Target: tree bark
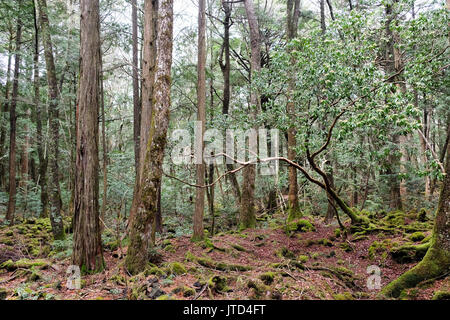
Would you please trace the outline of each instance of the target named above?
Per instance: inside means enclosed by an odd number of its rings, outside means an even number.
[[[219,59],[219,63],[222,73],[224,81],[223,92],[223,97],[222,114],[227,115],[229,114],[230,102],[231,94],[230,75],[231,71],[230,50],[230,37],[231,19],[232,7],[230,3],[226,2],[226,0],[222,0],[222,5],[225,15],[223,23],[224,28],[224,32],[222,48],[222,53]],[[241,193],[238,181],[234,173],[227,176],[230,183],[239,207],[240,206],[241,198]],[[234,169],[233,164],[226,164],[227,171],[233,171]],[[225,58],[225,62],[223,61],[223,57]]]
[[[74,265],[79,265],[83,273],[102,271],[104,267],[99,216],[99,203],[98,199],[99,193],[99,157],[98,153],[99,137],[99,129],[98,118],[99,112],[100,46],[99,0],[80,0],[81,18],[80,79],[78,93],[77,142],[74,211],[74,245],[72,259]]]
[[[5,101],[2,112],[0,113],[2,124],[0,130],[0,156],[2,159],[0,159],[0,186],[4,188],[6,192],[8,191],[7,187],[6,176],[6,165],[3,159],[4,155],[6,142],[6,132],[7,126],[3,124],[4,118],[3,120],[3,115],[10,111],[9,110],[10,101],[9,100],[9,95],[11,84],[11,66],[12,58],[13,32],[11,29],[10,33],[8,49],[8,60],[6,77],[5,94]]]
[[[173,33],[173,0],[160,0],[158,7],[158,22],[157,53],[156,58],[157,66],[154,79],[154,88],[152,98],[154,102],[154,106],[150,121],[151,124],[146,151],[143,174],[141,175],[142,185],[142,190],[138,204],[138,208],[132,221],[130,236],[130,242],[125,263],[128,270],[131,274],[136,274],[144,270],[148,262],[148,248],[150,243],[149,228],[154,225],[156,212],[158,209],[158,191],[161,184],[163,158],[167,140],[167,134],[169,123],[171,99],[170,100],[171,88],[171,76]],[[149,66],[144,64],[144,75]],[[152,6],[146,6],[147,11],[152,9]],[[145,81],[151,81],[151,79],[145,79]],[[151,14],[146,11],[145,14]]]
[[[61,201],[59,179],[59,126],[59,101],[58,85],[56,77],[56,70],[54,60],[52,44],[48,16],[48,12],[46,0],[38,0],[39,14],[41,27],[42,39],[44,47],[45,58],[47,74],[47,79],[49,90],[49,116],[50,132],[49,155],[50,175],[51,173],[50,184],[50,199],[51,203],[50,214],[53,235],[56,240],[65,238],[63,221],[61,213]]]
[[[16,197],[16,125],[17,118],[16,113],[17,100],[19,87],[19,83],[21,56],[22,21],[20,15],[17,19],[16,43],[15,52],[15,62],[13,83],[12,92],[12,98],[10,108],[10,139],[9,162],[9,200],[6,215],[6,219],[10,225],[14,224],[15,213]],[[22,4],[22,0],[18,0],[18,8],[20,9]]]
[[[42,130],[42,107],[40,101],[40,87],[39,64],[39,39],[38,8],[34,6],[34,25],[35,29],[34,58],[34,79],[33,83],[34,89],[35,116],[36,118],[37,150],[39,161],[39,185],[41,190],[40,194],[41,206],[40,218],[48,217],[48,201],[47,178],[47,160],[44,149],[45,145],[45,141]]]
[[[256,226],[255,203],[255,186],[256,174],[255,165],[248,165],[243,170],[243,179],[240,212],[240,229],[254,228]],[[261,43],[259,25],[254,5],[253,0],[245,0],[244,3],[248,21],[250,32],[251,56],[251,79],[250,88],[252,85],[254,75],[261,70]],[[261,109],[259,96],[255,89],[251,87],[250,98],[251,107],[250,116],[251,121],[255,119],[257,112]]]
[[[144,6],[144,38],[143,42],[142,71],[141,94],[142,92],[141,107],[140,130],[139,165],[139,169],[136,175],[133,200],[130,210],[130,215],[128,221],[128,228],[130,228],[135,215],[138,209],[139,202],[142,185],[142,178],[144,167],[144,162],[147,148],[152,116],[154,83],[156,66],[157,36],[158,4],[158,0],[146,0]]]
[[[133,90],[134,122],[134,138],[135,160],[135,170],[137,175],[139,166],[140,144],[140,128],[141,108],[140,99],[139,76],[138,53],[138,35],[137,0],[132,0],[131,4],[132,6],[132,44],[133,42],[132,51],[133,56],[132,61],[132,66],[133,70],[132,75],[133,79]]]
[[[197,121],[201,123],[201,128],[200,141],[197,142],[198,147],[199,145],[201,158],[197,160],[196,169],[197,181],[197,185],[205,185],[205,164],[203,158],[204,145],[203,136],[206,126],[206,0],[199,0],[198,27],[198,54],[197,71],[198,75],[197,92],[197,100],[198,106]],[[203,220],[204,214],[205,192],[205,188],[196,188],[195,208],[193,220],[193,240],[200,240],[204,238],[204,233]]]
[[[289,172],[289,182],[288,205],[288,220],[290,221],[301,217],[302,215],[299,205],[298,194],[298,189],[297,170],[291,166],[288,168]],[[287,5],[287,38],[288,42],[292,41],[297,36],[297,32],[300,12],[300,0],[288,0]],[[288,88],[288,93],[287,112],[290,116],[291,120],[295,118],[295,105],[292,97],[295,86],[294,74],[290,73]],[[288,130],[287,135],[288,139],[288,160],[295,161],[297,155],[295,150],[297,142],[296,139],[296,131],[292,125]],[[292,64],[295,64],[295,60],[291,58]]]

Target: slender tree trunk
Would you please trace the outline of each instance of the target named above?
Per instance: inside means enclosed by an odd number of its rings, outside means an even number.
[[[223,99],[222,112],[225,116],[229,114],[231,92],[230,77],[231,70],[230,49],[230,39],[231,17],[232,9],[231,5],[226,0],[222,0],[222,5],[225,15],[223,24],[224,28],[224,32],[222,48],[222,53],[219,59],[219,63],[222,73],[224,81],[223,94]],[[233,192],[235,196],[239,207],[240,205],[241,197],[241,193],[238,181],[234,173],[227,176],[228,179],[231,184]],[[227,171],[233,171],[234,169],[233,164],[226,164]],[[225,62],[223,61],[223,57],[225,58]]]
[[[255,165],[248,165],[243,170],[243,179],[240,212],[240,229],[254,228],[256,226],[255,203],[255,186],[256,174]],[[253,0],[245,0],[244,3],[248,21],[250,32],[251,54],[251,82],[250,86],[252,87],[253,79],[254,75],[261,70],[261,43],[259,25],[254,5]],[[250,102],[252,111],[250,113],[250,120],[255,120],[257,112],[261,109],[259,96],[255,89],[251,87],[250,98]]]
[[[101,106],[102,128],[102,145],[103,149],[102,156],[103,185],[103,192],[101,212],[101,217],[102,221],[101,226],[102,231],[106,222],[105,218],[106,214],[107,195],[108,181],[108,174],[107,170],[108,158],[108,149],[106,139],[106,118],[105,113],[104,92],[103,73],[103,69],[102,54],[100,50],[100,84],[100,102]]]
[[[45,141],[42,129],[42,107],[40,103],[40,87],[39,64],[39,38],[38,9],[36,6],[34,10],[35,43],[34,50],[34,96],[36,124],[36,131],[37,137],[36,141],[37,145],[37,150],[39,161],[39,184],[41,191],[40,195],[41,205],[41,210],[40,217],[48,217],[48,201],[47,178],[47,160],[44,149],[45,145]]]
[[[99,0],[80,0],[81,17],[80,80],[78,94],[77,141],[74,211],[74,243],[72,259],[74,265],[80,266],[82,272],[100,272],[104,267],[99,216],[99,203],[98,199],[99,193],[99,158],[98,154],[99,134],[98,116],[99,112],[100,47]]]
[[[301,217],[302,215],[299,205],[298,194],[297,170],[291,166],[288,168],[289,172],[289,183],[288,206],[288,220],[290,221]],[[300,0],[288,0],[287,5],[287,38],[288,42],[292,41],[297,35],[298,24],[300,11]],[[293,126],[288,129],[287,135],[288,139],[288,159],[295,162],[297,154],[295,150],[297,142],[296,141],[296,131]],[[292,97],[295,85],[294,74],[290,73],[290,76],[288,86],[288,92],[287,113],[290,115],[291,119],[295,119],[295,105]],[[291,58],[292,65],[296,63],[293,58]]]
[[[19,83],[21,56],[21,54],[22,21],[20,15],[17,19],[16,43],[15,50],[15,62],[13,83],[12,92],[12,98],[10,108],[10,139],[9,162],[9,198],[6,216],[6,219],[10,225],[14,224],[15,213],[16,197],[16,125],[17,118],[16,113],[17,100],[19,87]],[[18,8],[20,9],[22,4],[22,0],[18,0]]]
[[[0,115],[1,119],[0,120],[2,122],[0,128],[0,157],[3,159],[0,159],[0,186],[6,189],[4,190],[8,192],[6,185],[7,185],[6,178],[6,167],[4,159],[3,161],[5,149],[6,143],[6,133],[7,125],[2,123],[5,121],[6,123],[6,119],[3,119],[3,115],[10,111],[9,110],[10,101],[9,100],[9,95],[11,83],[11,66],[12,58],[13,32],[14,31],[10,30],[10,35],[8,49],[8,61],[6,77],[5,94],[5,101],[3,109]]]
[[[58,145],[59,141],[59,101],[58,85],[56,77],[56,70],[54,61],[52,44],[48,16],[48,12],[46,0],[38,0],[39,14],[41,26],[41,31],[44,48],[47,73],[47,79],[49,90],[49,96],[50,100],[49,105],[50,140],[49,149],[49,161],[51,178],[50,179],[50,200],[51,204],[50,213],[50,217],[53,235],[56,240],[65,238],[63,221],[61,213],[61,201],[59,179],[59,149]]]
[[[399,156],[399,150],[400,136],[395,133],[392,137],[392,144],[393,146],[390,154],[388,158],[388,167],[387,172],[388,176],[388,181],[390,192],[390,208],[393,210],[402,210],[403,208],[401,194],[401,181],[399,177],[400,169],[400,162],[401,156]],[[398,60],[395,47],[396,38],[391,27],[395,23],[396,15],[393,11],[392,5],[388,4],[386,6],[386,15],[385,30],[387,39],[385,61],[385,72],[390,75],[395,73],[399,68],[398,64],[396,63]],[[390,82],[395,82],[398,80],[395,76]]]
[[[131,4],[132,6],[132,38],[133,46],[132,50],[133,56],[133,70],[132,74],[133,80],[133,95],[134,117],[134,137],[135,159],[135,169],[137,174],[139,165],[140,145],[140,124],[141,112],[139,80],[138,50],[138,35],[137,0],[132,0]]]
[[[201,159],[197,159],[196,169],[197,177],[197,185],[205,185],[205,164],[203,158],[204,145],[203,136],[206,126],[206,0],[199,0],[198,27],[198,59],[197,70],[198,74],[197,93],[198,112],[196,121],[201,122],[201,141],[196,141],[200,149],[195,151],[200,151]],[[195,208],[193,222],[193,240],[199,240],[203,239],[204,235],[203,218],[204,214],[205,188],[196,188]]]
[[[163,158],[167,140],[167,134],[169,123],[171,99],[170,100],[171,88],[171,76],[173,33],[173,0],[160,0],[158,7],[158,23],[157,54],[156,58],[157,66],[154,79],[155,83],[152,97],[155,104],[151,117],[151,129],[149,134],[142,177],[142,186],[141,197],[139,201],[138,208],[132,221],[130,236],[130,244],[128,250],[126,261],[126,267],[130,273],[135,274],[144,270],[148,262],[148,249],[150,240],[149,233],[149,229],[154,223],[156,212],[158,208],[158,191],[161,184]],[[146,9],[152,9],[152,6],[146,6]]]

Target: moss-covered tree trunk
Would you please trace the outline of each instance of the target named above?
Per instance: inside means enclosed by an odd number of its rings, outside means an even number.
[[[169,124],[170,108],[172,51],[173,29],[173,0],[160,0],[158,10],[158,30],[156,62],[157,66],[155,76],[153,95],[153,109],[144,165],[144,169],[141,176],[142,188],[135,217],[132,221],[130,233],[130,243],[127,254],[126,261],[126,267],[130,273],[135,274],[140,272],[145,269],[148,261],[148,249],[151,237],[151,233],[149,229],[153,226],[158,208],[158,191],[161,184],[163,158],[167,140],[167,132]]]
[[[99,216],[99,156],[98,152],[99,138],[99,127],[98,118],[99,114],[100,68],[100,41],[99,18],[99,0],[81,0],[80,4],[81,14],[81,43],[80,54],[81,58],[80,73],[80,80],[78,94],[77,129],[76,139],[77,143],[76,156],[74,213],[74,242],[72,259],[74,265],[80,266],[82,272],[100,272],[104,267]]]
[[[157,27],[157,20],[158,0],[146,0],[144,6],[144,16],[142,65],[141,100],[140,115],[139,122],[140,122],[138,167],[136,175],[133,200],[128,221],[128,227],[131,228],[132,222],[138,209],[142,183],[141,179],[143,172],[147,146],[148,142],[152,116],[154,83],[155,75]]]
[[[16,113],[17,100],[19,92],[19,78],[20,74],[21,52],[22,22],[20,15],[17,20],[16,46],[15,51],[15,62],[13,83],[12,92],[12,98],[10,108],[10,139],[9,162],[9,197],[6,215],[6,219],[10,224],[14,223],[16,199],[16,127],[16,122],[17,118]],[[21,10],[22,0],[18,1],[18,9]]]
[[[426,280],[435,278],[450,273],[450,147],[447,145],[447,151],[446,174],[440,196],[432,238],[430,247],[422,261],[417,265],[389,284],[382,290],[382,294],[386,296],[398,297],[403,289],[414,287],[419,283]]]

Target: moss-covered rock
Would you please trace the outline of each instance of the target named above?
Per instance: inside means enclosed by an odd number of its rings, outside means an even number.
[[[271,289],[259,280],[250,279],[247,283],[247,287],[251,290],[249,298],[258,300],[261,299],[266,299],[270,297]]]
[[[295,258],[295,254],[292,251],[285,247],[283,247],[277,251],[276,254],[278,257],[282,258],[293,259]]]
[[[421,240],[425,239],[425,234],[423,232],[417,231],[419,232],[415,232],[408,237],[411,241],[416,242],[423,241]]]
[[[169,270],[171,274],[178,275],[176,276],[181,275],[187,273],[187,271],[185,267],[182,263],[178,262],[173,262],[169,264],[168,265],[168,270]]]
[[[230,289],[227,284],[228,281],[226,277],[217,275],[215,275],[209,279],[208,284],[209,288],[212,290],[213,290],[218,293],[222,293],[230,291]]]
[[[305,219],[300,219],[300,220],[289,222],[285,227],[286,232],[309,232],[314,231],[316,230],[313,224],[309,221]]]
[[[271,285],[274,282],[275,274],[276,273],[272,272],[268,271],[270,272],[266,272],[260,275],[259,277],[262,282],[267,285]]]

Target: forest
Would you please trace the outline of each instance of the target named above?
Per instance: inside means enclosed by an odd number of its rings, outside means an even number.
[[[450,300],[450,0],[0,0],[0,300]]]

